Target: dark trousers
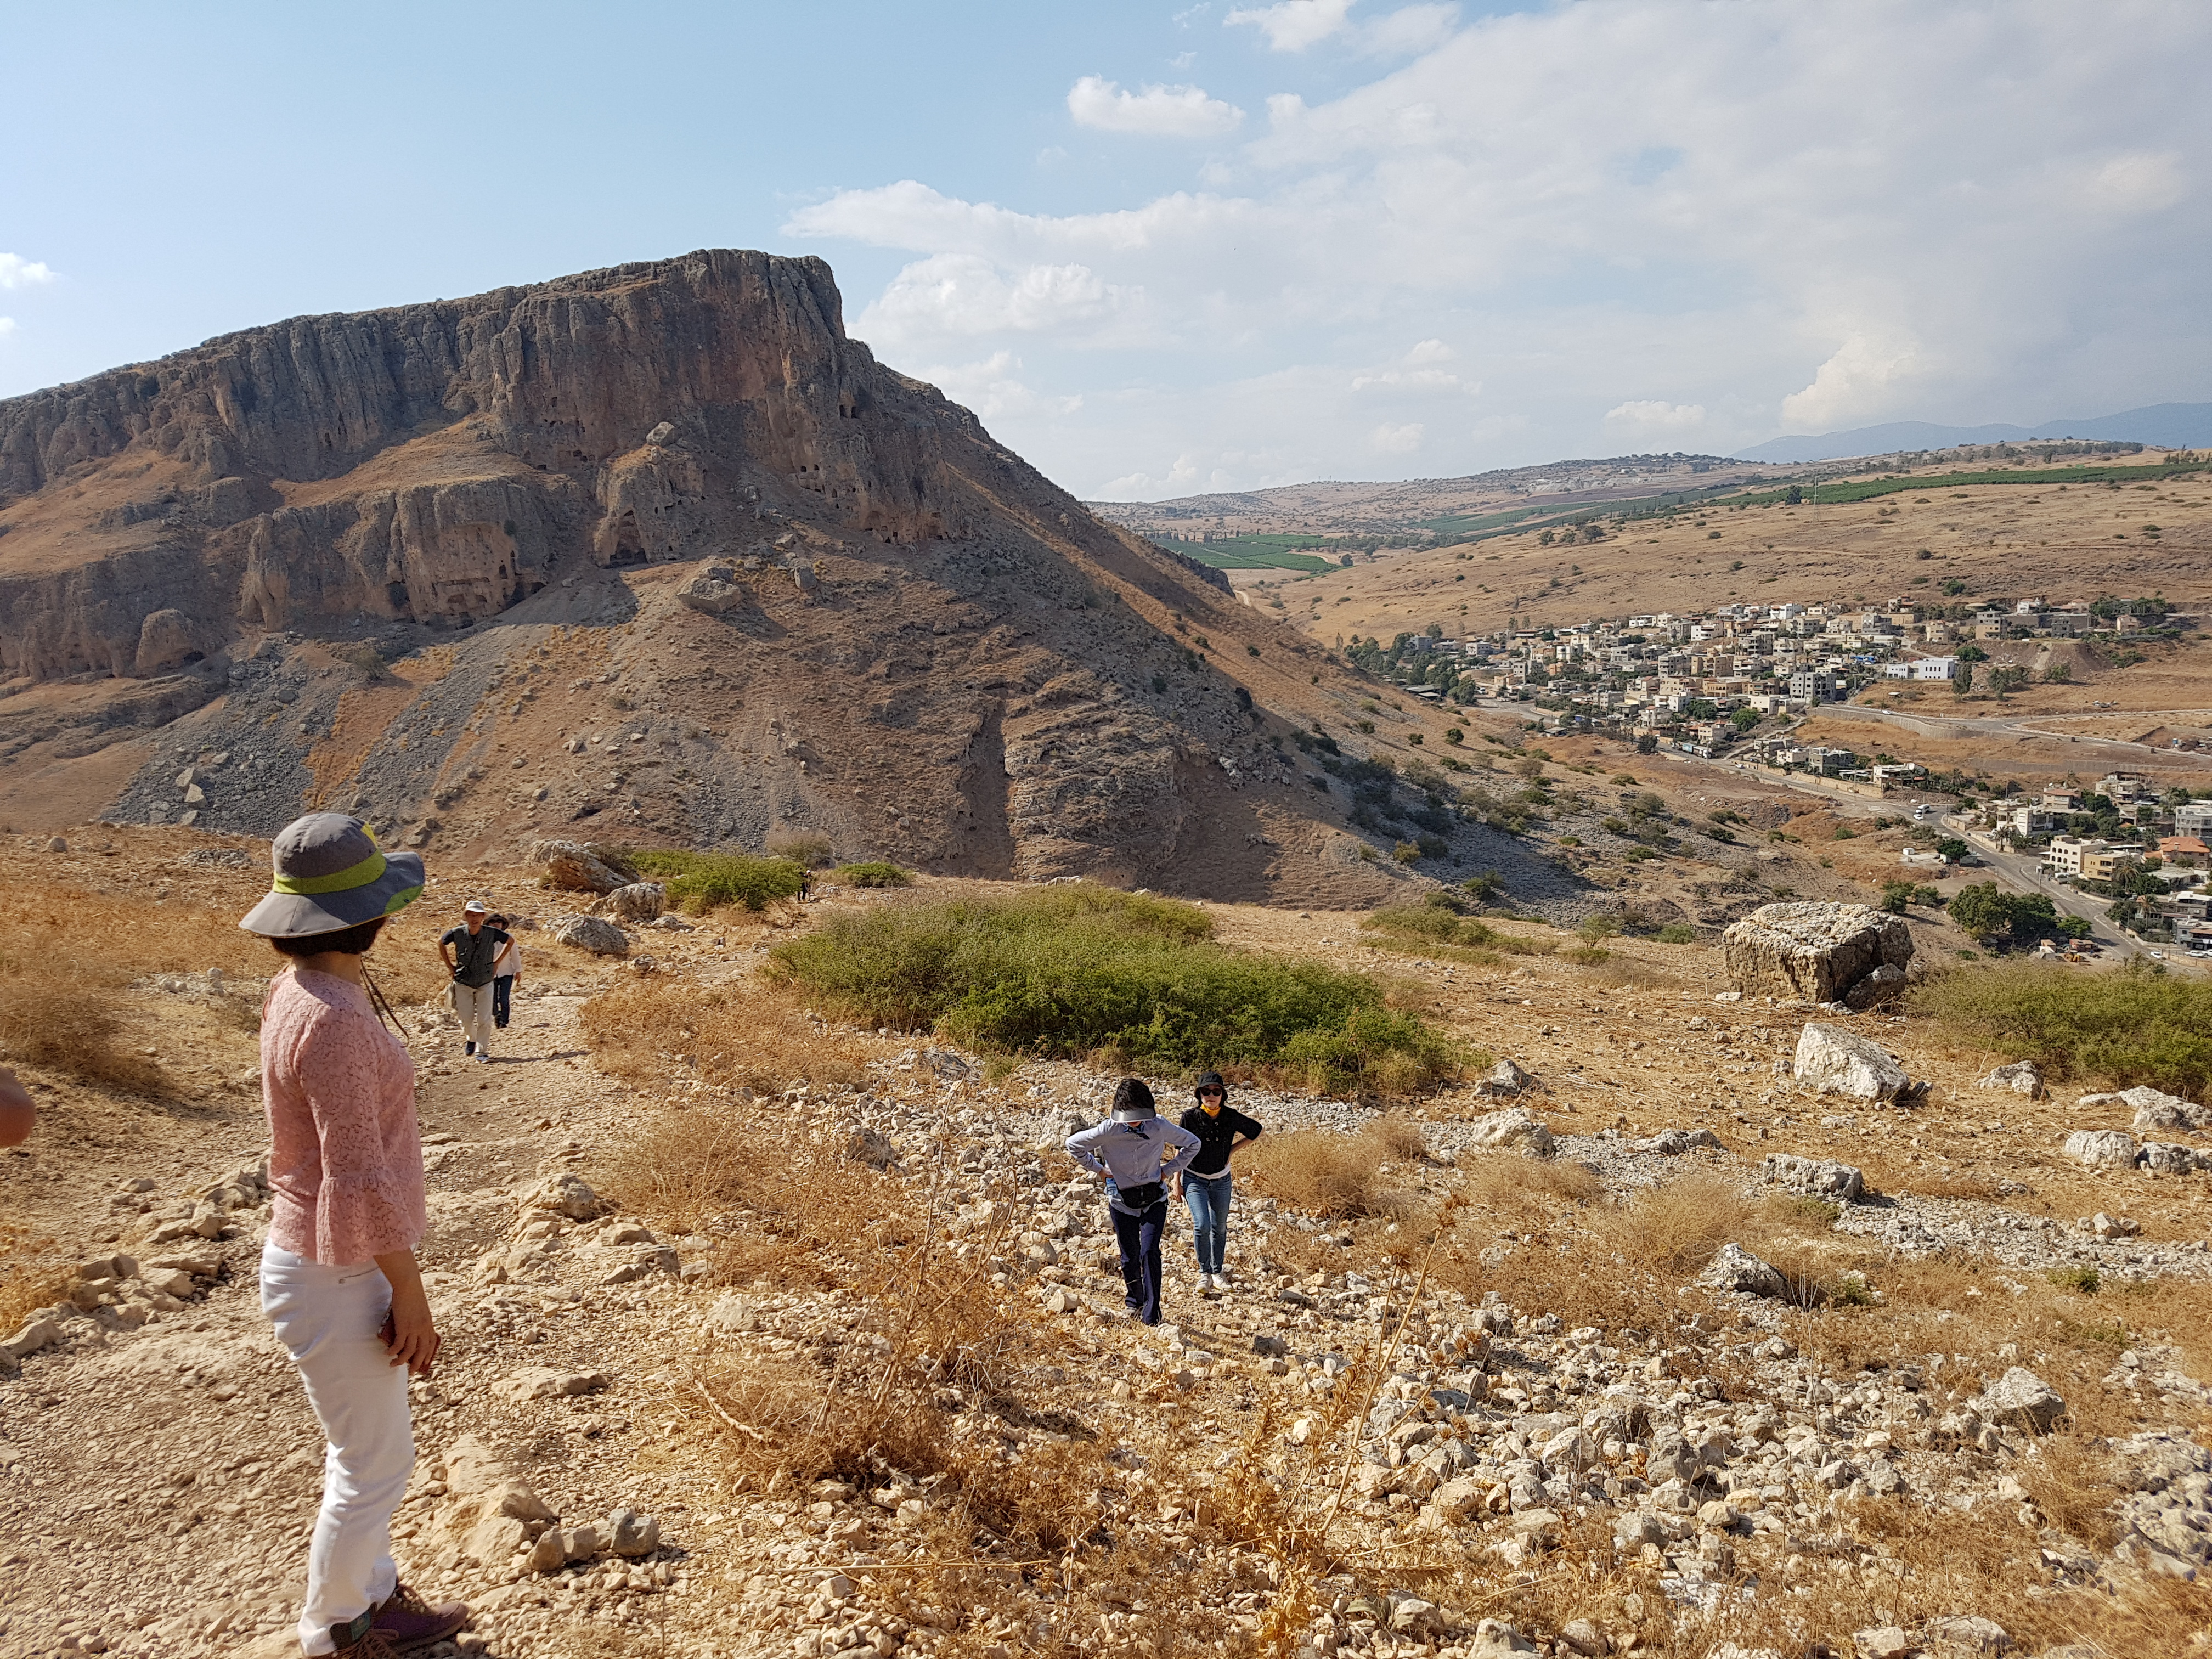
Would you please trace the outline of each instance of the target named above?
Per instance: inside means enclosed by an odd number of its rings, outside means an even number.
[[[1162,1276],[1161,1243],[1169,1209],[1164,1200],[1134,1216],[1109,1205],[1109,1209],[1117,1242],[1121,1270],[1125,1284],[1127,1305],[1146,1325],[1159,1323]]]
[[[509,1023],[514,975],[498,975],[493,981],[493,1010],[495,1026],[501,1030],[506,1029]]]

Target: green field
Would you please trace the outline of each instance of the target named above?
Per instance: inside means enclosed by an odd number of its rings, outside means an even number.
[[[1801,485],[1807,503],[1835,504],[1855,502],[1884,495],[1972,486],[2145,483],[2206,471],[2208,464],[2201,459],[2154,465],[2121,466],[2094,465],[2035,470],[1999,470],[1935,476],[1892,477]],[[1784,500],[1784,489],[1717,497],[1712,506],[1766,505]]]
[[[1311,575],[1338,567],[1336,559],[1308,550],[1326,550],[1328,544],[1314,538],[1285,534],[1260,534],[1201,543],[1167,538],[1158,538],[1164,546],[1211,568],[1222,570],[1277,569]]]

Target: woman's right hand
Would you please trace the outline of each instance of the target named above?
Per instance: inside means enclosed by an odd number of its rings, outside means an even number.
[[[392,1287],[389,1348],[392,1365],[405,1365],[415,1376],[427,1378],[441,1345],[416,1261],[410,1250],[380,1255],[374,1259]]]

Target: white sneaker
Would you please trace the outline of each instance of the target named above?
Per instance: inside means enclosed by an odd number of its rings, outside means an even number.
[[[1226,1291],[1232,1288],[1225,1273],[1216,1273],[1212,1276],[1214,1286],[1217,1290]]]
[[[1225,1282],[1218,1275],[1201,1274],[1201,1288],[1209,1291],[1219,1291],[1226,1288]]]

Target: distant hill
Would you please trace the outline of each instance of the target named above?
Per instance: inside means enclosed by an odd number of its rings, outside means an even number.
[[[1787,464],[2037,439],[2071,439],[2112,441],[2136,441],[2161,447],[2212,447],[2212,403],[2167,403],[2100,417],[2056,420],[2032,428],[2000,423],[1964,428],[1917,422],[1895,422],[1814,436],[1786,435],[1738,452],[1740,459],[1771,464]]]

